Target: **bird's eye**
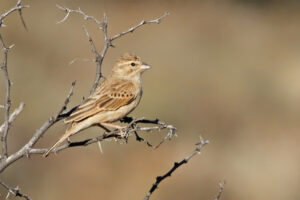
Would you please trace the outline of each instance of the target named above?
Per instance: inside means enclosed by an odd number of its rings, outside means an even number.
[[[131,66],[135,66],[136,65],[133,61],[131,64]]]

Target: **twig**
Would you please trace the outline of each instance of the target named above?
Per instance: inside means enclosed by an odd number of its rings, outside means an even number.
[[[157,176],[156,179],[155,183],[152,186],[147,194],[144,198],[144,200],[149,200],[152,194],[158,187],[159,183],[168,177],[171,176],[174,171],[178,168],[184,164],[188,163],[189,160],[196,155],[200,154],[201,153],[201,149],[207,144],[210,142],[208,140],[204,140],[201,136],[200,138],[200,142],[196,143],[196,147],[194,151],[189,155],[181,161],[179,162],[175,162],[174,165],[168,172],[161,176]]]
[[[131,127],[134,128],[133,131],[140,131],[149,132],[157,130],[159,131],[163,129],[168,129],[168,132],[166,136],[160,141],[158,145],[154,146],[152,146],[152,144],[143,138],[141,137],[135,132],[136,140],[139,141],[146,143],[149,147],[153,147],[155,149],[160,147],[166,140],[171,140],[175,135],[176,137],[176,129],[173,125],[169,125],[157,119],[153,120],[148,120],[143,118],[139,119],[134,119],[130,117],[126,117],[121,121],[125,122],[130,123]],[[137,125],[138,123],[151,124],[156,124],[160,126],[144,127],[138,127]]]
[[[100,57],[100,54],[98,52],[94,42],[87,30],[85,26],[83,26],[83,29],[85,33],[88,38],[89,44],[90,42],[91,50],[95,55],[96,59]]]
[[[164,18],[170,14],[166,12],[165,14],[158,18],[153,20],[143,20],[138,24],[132,27],[127,30],[120,33],[110,38],[108,35],[107,29],[108,25],[108,20],[106,14],[104,14],[102,21],[97,20],[95,17],[91,16],[88,15],[79,8],[75,10],[71,9],[58,5],[57,4],[58,9],[62,10],[62,11],[66,12],[66,14],[62,20],[58,21],[58,23],[61,23],[67,20],[67,19],[71,13],[77,13],[81,15],[82,15],[85,20],[90,20],[97,24],[99,29],[102,30],[104,43],[102,48],[101,53],[98,52],[94,43],[91,37],[85,27],[84,26],[84,30],[87,36],[91,46],[91,50],[92,52],[95,56],[95,61],[97,66],[96,69],[96,73],[93,85],[90,91],[90,95],[94,92],[100,81],[103,76],[101,71],[103,60],[106,54],[109,47],[114,47],[113,43],[111,42],[129,33],[131,33],[143,25],[148,24],[152,24],[154,23],[159,24],[163,18]]]
[[[0,33],[0,41],[3,52],[3,63],[1,64],[1,68],[3,71],[5,79],[6,94],[5,95],[5,103],[4,122],[4,129],[3,133],[1,137],[2,147],[2,157],[7,157],[7,137],[9,130],[10,126],[9,125],[9,113],[11,105],[10,92],[11,82],[9,76],[7,66],[8,58],[8,54],[9,50],[14,46],[7,47],[4,42],[2,37]]]
[[[222,180],[219,184],[219,191],[217,195],[214,200],[220,200],[222,194],[226,183],[224,179],[223,182]]]
[[[136,141],[143,142],[149,147],[153,147],[153,145],[147,140],[138,135],[137,131],[134,132],[134,133],[136,137]]]
[[[75,85],[74,81],[67,97],[68,98],[66,98],[62,107],[57,114],[53,116],[47,121],[37,130],[29,141],[20,149],[19,150],[0,162],[0,173],[4,171],[8,166],[17,160],[25,156],[29,156],[30,155],[30,151],[32,148],[45,133],[48,129],[54,125],[54,124],[62,119],[61,115],[66,109],[72,95],[73,95],[73,90]]]
[[[157,24],[161,23],[162,19],[163,19],[171,14],[167,13],[169,12],[165,12],[162,16],[156,19],[152,20],[143,20],[138,24],[137,25],[132,27],[125,31],[118,34],[117,34],[111,38],[111,41],[113,41],[118,38],[123,37],[121,36],[125,35],[129,33],[132,33],[141,26],[146,24],[150,24],[154,23]]]
[[[21,193],[18,187],[14,188],[10,188],[8,185],[1,181],[0,180],[0,185],[2,185],[7,191],[8,189],[8,194],[6,198],[7,199],[8,199],[9,194],[13,194],[14,196],[23,198],[27,200],[31,200],[31,198],[27,195],[23,193]]]
[[[7,16],[16,11],[18,11],[23,25],[26,30],[27,30],[27,28],[24,20],[22,14],[22,9],[27,8],[29,8],[29,5],[22,5],[22,0],[18,0],[16,6],[1,14],[0,17],[0,27],[4,26],[3,25],[3,21]]]
[[[86,20],[91,20],[95,22],[100,28],[102,24],[102,23],[95,18],[96,17],[90,16],[88,15],[83,12],[80,8],[79,6],[79,8],[75,10],[69,9],[69,8],[58,5],[56,5],[58,9],[62,10],[67,13],[66,14],[63,19],[57,22],[58,24],[64,22],[68,18],[71,13],[76,13],[81,14],[84,18]]]
[[[11,124],[15,119],[22,111],[24,107],[24,103],[22,102],[21,102],[18,108],[16,108],[10,116],[9,119],[9,124]],[[2,124],[0,127],[0,133],[3,132],[4,128],[5,128],[5,124]]]
[[[18,9],[19,15],[22,23],[25,30],[28,31],[27,26],[23,17],[22,10],[23,9]],[[23,6],[21,5],[22,1],[23,0],[18,0],[17,5],[17,6],[21,7],[19,6]]]

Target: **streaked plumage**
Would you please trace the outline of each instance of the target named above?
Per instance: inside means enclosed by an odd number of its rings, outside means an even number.
[[[111,123],[115,122],[121,119],[131,112],[138,104],[142,95],[141,78],[141,74],[146,70],[150,68],[148,65],[140,61],[138,57],[132,54],[125,54],[117,61],[113,68],[111,75],[101,84],[98,87],[92,95],[88,98],[75,110],[72,113],[69,117],[63,121],[70,124],[65,133],[49,150],[49,151],[43,155],[46,156],[54,149],[67,139],[70,136],[94,125],[98,124],[105,127],[122,128]]]

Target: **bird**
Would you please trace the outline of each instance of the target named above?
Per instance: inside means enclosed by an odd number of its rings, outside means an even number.
[[[138,105],[142,96],[142,85],[141,76],[146,70],[150,69],[150,66],[144,62],[142,62],[140,58],[134,54],[126,53],[120,57],[114,65],[111,73],[95,90],[92,94],[77,107],[68,117],[64,119],[64,123],[69,125],[63,135],[59,139],[43,156],[46,157],[57,147],[72,135],[90,127],[97,125],[107,130],[107,127],[119,129],[121,133],[125,127],[120,126],[113,123],[123,118],[135,109]]]

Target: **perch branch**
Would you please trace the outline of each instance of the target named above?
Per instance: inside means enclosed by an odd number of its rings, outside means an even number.
[[[159,183],[168,177],[171,176],[174,171],[184,164],[188,163],[189,160],[196,155],[200,154],[201,152],[201,150],[205,145],[209,143],[209,141],[208,140],[204,140],[201,136],[200,138],[200,142],[196,143],[196,147],[194,151],[189,155],[183,159],[183,160],[179,162],[175,162],[174,165],[168,172],[161,176],[157,176],[156,179],[155,183],[152,186],[147,194],[144,198],[144,200],[149,200],[152,194],[158,187]]]
[[[166,12],[165,14],[158,18],[153,20],[143,20],[138,24],[132,27],[127,30],[120,33],[110,38],[108,35],[107,26],[108,28],[108,20],[106,14],[104,14],[102,21],[97,20],[95,17],[91,16],[88,15],[79,8],[75,10],[65,7],[58,5],[57,4],[58,9],[59,9],[65,12],[66,14],[62,20],[58,21],[58,23],[61,23],[67,20],[67,19],[71,13],[76,13],[82,15],[85,20],[90,20],[97,24],[99,29],[102,30],[103,34],[103,38],[104,42],[103,47],[101,53],[98,52],[94,43],[88,32],[84,26],[84,30],[89,40],[91,46],[91,50],[92,52],[95,56],[95,61],[97,66],[96,69],[96,73],[93,85],[90,91],[90,95],[94,92],[100,81],[103,76],[101,71],[103,60],[106,54],[109,47],[114,47],[113,43],[111,42],[129,33],[133,32],[140,27],[146,24],[152,24],[154,23],[159,24],[163,18],[164,18],[170,14]]]
[[[8,185],[1,181],[0,180],[0,185],[1,185],[8,191],[8,195],[7,193],[6,199],[8,199],[9,195],[11,194],[17,197],[21,197],[27,200],[31,200],[31,198],[25,194],[21,193],[18,187],[14,188],[9,187]]]
[[[125,135],[121,133],[117,129],[110,132],[105,132],[100,136],[93,138],[87,139],[80,141],[73,142],[69,142],[58,147],[54,150],[54,153],[57,153],[68,148],[81,146],[85,146],[113,138],[127,141],[129,136],[132,136],[135,132],[144,131],[148,132],[154,130],[158,130],[159,126],[159,130],[164,130],[164,129],[168,130],[168,135],[173,134],[174,136],[176,128],[171,125],[168,125],[158,120],[147,120],[142,118],[140,119],[135,119],[129,118],[132,119],[132,120],[125,129],[124,132],[126,133]],[[29,153],[32,154],[43,154],[49,150],[47,149],[38,149],[34,148],[36,149],[30,149]],[[154,124],[158,126],[140,127],[136,125],[141,123],[146,124]]]

